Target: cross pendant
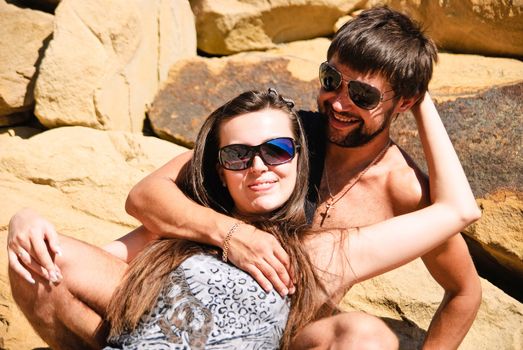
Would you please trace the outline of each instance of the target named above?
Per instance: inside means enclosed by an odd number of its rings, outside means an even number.
[[[320,223],[320,227],[322,227],[324,222],[328,216],[329,211],[334,208],[334,204],[327,203],[326,205],[326,209],[324,213],[319,215],[323,216],[322,217],[322,219]]]

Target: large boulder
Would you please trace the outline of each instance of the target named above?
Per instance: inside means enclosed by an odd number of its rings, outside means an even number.
[[[127,194],[133,185],[146,175],[186,149],[156,138],[116,131],[105,132],[83,127],[62,127],[43,132],[28,128],[0,129],[0,188],[2,207],[0,214],[0,246],[6,247],[7,227],[10,217],[22,207],[34,208],[54,224],[58,232],[98,245],[103,244],[125,234],[138,225],[137,221],[125,213],[124,202]],[[47,346],[34,332],[14,303],[11,296],[7,274],[7,254],[0,254],[0,349],[31,349]]]
[[[146,107],[152,101],[161,81],[166,77],[168,67],[179,59],[196,55],[194,19],[189,4],[184,0],[114,0],[109,2],[100,0],[87,1],[75,0],[63,0],[56,9],[54,36],[42,62],[35,92],[36,104],[35,113],[41,123],[48,127],[68,125],[78,125],[101,129],[142,131]]]
[[[434,39],[438,46],[442,49],[459,53],[468,53],[498,56],[512,56],[523,57],[523,3],[518,1],[480,0],[458,1],[430,1],[408,0],[369,0],[366,5],[386,4],[393,8],[407,13],[423,25],[430,37]]]
[[[22,122],[30,117],[31,113],[20,113],[32,109],[34,105],[33,89],[36,76],[36,71],[53,30],[53,16],[44,12],[27,9],[22,9],[7,3],[5,0],[0,0],[0,35],[2,47],[0,51],[0,127]]]
[[[210,54],[229,54],[253,50],[261,50],[274,47],[279,43],[313,38],[332,34],[334,24],[338,18],[352,9],[360,1],[352,0],[277,0],[270,1],[262,0],[244,1],[240,0],[192,0],[191,5],[196,18],[196,23],[199,49]]]
[[[197,134],[205,118],[215,109],[226,101],[247,90],[266,90],[271,86],[285,96],[295,96],[295,103],[298,108],[310,109],[314,108],[317,83],[313,80],[301,80],[288,69],[292,61],[299,62],[302,66],[312,64],[303,60],[260,54],[240,54],[228,59],[207,59],[203,58],[183,60],[177,63],[172,68],[167,81],[157,95],[148,114],[153,130],[162,138],[187,146],[192,147]]]

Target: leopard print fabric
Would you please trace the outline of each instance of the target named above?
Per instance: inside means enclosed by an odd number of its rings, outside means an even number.
[[[289,302],[287,298],[282,298],[275,292],[265,293],[253,278],[245,272],[210,255],[198,254],[187,259],[169,275],[168,282],[160,294],[152,311],[141,319],[138,326],[133,332],[122,334],[108,341],[110,345],[104,349],[152,349],[156,350],[171,349],[199,349],[228,350],[232,349],[259,350],[278,349],[289,311]]]

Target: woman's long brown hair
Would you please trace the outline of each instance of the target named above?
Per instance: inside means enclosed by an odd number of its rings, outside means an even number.
[[[302,243],[308,228],[305,212],[305,201],[308,185],[309,164],[307,143],[299,119],[293,109],[293,103],[283,98],[271,88],[268,92],[249,91],[239,95],[216,110],[205,121],[198,135],[192,160],[186,171],[182,187],[185,193],[196,202],[222,213],[233,216],[275,236],[289,255],[295,273],[297,292],[291,296],[291,307],[286,327],[280,344],[282,349],[288,348],[297,332],[314,318],[320,306],[320,293],[324,290],[321,283],[315,274],[311,263]],[[216,168],[219,145],[218,135],[220,126],[224,121],[247,113],[259,111],[264,109],[275,109],[284,111],[289,117],[293,130],[295,139],[300,146],[300,154],[298,158],[298,178],[292,195],[283,206],[265,215],[253,217],[239,217],[233,212],[234,204],[226,188],[222,187]],[[110,337],[131,331],[136,328],[141,317],[152,309],[168,275],[190,256],[201,252],[218,255],[219,249],[201,244],[179,239],[164,239],[151,242],[131,263],[127,272],[113,296],[107,311],[107,318],[111,326]]]

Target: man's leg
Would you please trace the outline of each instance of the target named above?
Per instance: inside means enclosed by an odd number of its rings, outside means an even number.
[[[290,349],[313,349],[317,350],[324,349],[340,350],[345,349],[373,350],[394,349],[399,349],[399,342],[396,336],[384,322],[380,319],[362,312],[348,312],[321,319],[308,325],[300,331]]]
[[[109,254],[101,249],[80,241],[64,236],[60,237],[63,256],[56,256],[55,261],[62,273],[64,279],[60,284],[54,285],[34,274],[36,284],[32,285],[10,269],[9,276],[13,297],[22,311],[39,335],[54,349],[70,349],[99,348],[105,341],[107,330],[102,321],[106,308],[115,289],[119,283],[125,271],[127,264]]]

